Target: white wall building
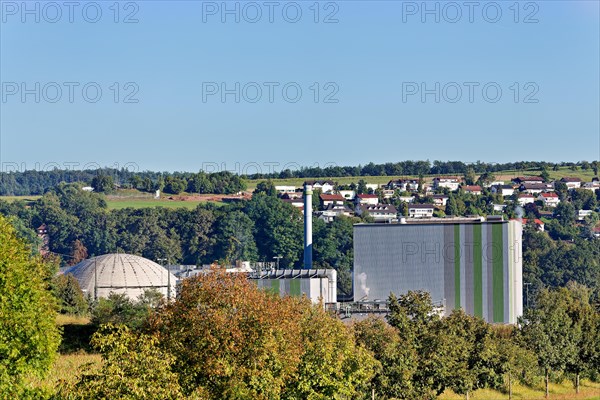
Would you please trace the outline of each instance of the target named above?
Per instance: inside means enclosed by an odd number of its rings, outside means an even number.
[[[433,213],[435,208],[432,204],[416,204],[414,205],[408,205],[408,216],[412,218],[429,218],[433,217]]]

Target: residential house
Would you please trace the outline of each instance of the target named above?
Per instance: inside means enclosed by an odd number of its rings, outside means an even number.
[[[578,209],[577,220],[582,221],[584,221],[585,218],[591,215],[592,215],[593,211],[591,210],[579,210]]]
[[[399,196],[399,200],[406,203],[413,203],[415,198],[412,196]]]
[[[492,182],[485,186],[491,187],[496,186],[502,186],[506,183],[503,181],[494,181]]]
[[[511,196],[514,194],[515,188],[511,185],[507,185],[501,184],[503,185],[495,185],[491,187],[491,192],[494,194],[499,194],[503,196]]]
[[[537,182],[535,183],[524,183],[520,185],[519,189],[523,192],[531,194],[539,194],[543,192],[546,192],[553,191],[553,185],[548,183],[543,183]]]
[[[523,176],[512,179],[513,182],[519,185],[526,183],[542,183],[544,182],[543,178],[542,178],[538,176]]]
[[[545,206],[552,207],[556,207],[560,201],[560,200],[557,194],[552,192],[553,193],[540,193],[537,199],[543,202]]]
[[[397,212],[396,208],[392,205],[386,204],[378,204],[374,205],[370,204],[364,204],[357,207],[357,212],[361,215],[367,213],[373,218],[375,222],[380,222],[391,223],[397,219]]]
[[[386,186],[386,188],[392,190],[407,191],[409,192],[418,190],[418,180],[412,179],[397,179],[395,180],[390,180]]]
[[[394,197],[395,191],[396,190],[384,189],[383,188],[382,193],[384,198],[387,199]]]
[[[292,205],[293,206],[299,208],[303,210],[304,208],[304,202],[302,198],[281,198],[282,201]]]
[[[429,218],[433,217],[433,213],[435,209],[435,206],[431,204],[412,204],[408,206],[408,216],[412,218]]]
[[[518,201],[519,205],[524,206],[527,204],[536,202],[535,201],[535,197],[531,194],[520,194],[518,198]]]
[[[452,191],[457,190],[462,180],[460,177],[452,176],[447,176],[445,177],[438,177],[434,178],[433,183],[433,187],[437,190],[443,188],[447,188]]]
[[[335,187],[335,182],[334,182],[330,180],[310,180],[304,182],[304,185],[312,185],[313,189],[313,190],[318,189],[320,189],[322,193],[328,194],[332,193]]]
[[[482,190],[481,186],[477,185],[467,185],[461,187],[464,192],[476,195],[480,195],[482,194]]]
[[[534,227],[537,231],[544,232],[545,228],[545,225],[543,221],[539,219],[532,219],[522,218],[521,221],[523,225],[530,225]]]
[[[572,177],[563,177],[560,181],[560,182],[565,183],[568,189],[573,189],[582,187],[581,186],[582,182],[580,178]]]
[[[294,186],[277,186],[276,184],[275,188],[276,190],[279,194],[294,193],[296,192],[296,187]]]
[[[302,199],[303,197],[303,191],[294,191],[296,192],[291,192],[285,193],[282,195],[281,196],[282,199]]]
[[[339,190],[339,194],[343,197],[348,200],[354,200],[356,193],[354,190]]]
[[[367,190],[372,190],[374,193],[379,187],[379,185],[377,184],[368,184],[367,182],[366,186]]]
[[[323,210],[318,212],[318,218],[323,220],[328,223],[333,221],[333,220],[341,215],[350,216],[354,215],[353,210],[344,204],[330,204]]]
[[[357,195],[355,200],[358,205],[368,204],[371,205],[376,205],[379,203],[379,199],[377,195],[371,194],[360,194],[358,195]]]
[[[503,212],[507,205],[505,204],[495,204],[494,202],[493,206],[493,210],[499,212]]]
[[[582,184],[581,188],[593,191],[594,192],[598,189],[600,189],[600,182],[597,181],[599,180],[597,180],[590,182],[586,182]]]
[[[444,208],[446,205],[449,197],[445,195],[434,195],[433,198],[433,204],[439,207],[443,206]]]
[[[320,196],[321,208],[324,209],[326,208],[330,205],[343,205],[345,200],[341,195],[337,194],[321,194]]]

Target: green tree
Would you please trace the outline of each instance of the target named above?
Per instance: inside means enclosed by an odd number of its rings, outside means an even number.
[[[91,184],[95,192],[104,193],[111,193],[114,189],[114,182],[112,176],[107,175],[99,174],[92,179]]]
[[[61,274],[54,277],[52,282],[54,294],[59,301],[60,305],[60,312],[64,314],[85,315],[88,311],[88,304],[77,280],[72,274]]]
[[[313,249],[315,262],[315,266],[319,268],[328,268],[335,269],[337,273],[338,293],[346,295],[352,295],[352,274],[354,250],[353,249],[353,225],[359,221],[357,218],[341,216],[334,219],[332,223],[327,224],[318,219],[313,222],[313,232],[314,242]]]
[[[377,363],[366,349],[355,344],[354,338],[349,330],[340,320],[333,318],[319,305],[306,308],[302,314],[300,333],[303,350],[295,377],[290,380],[283,393],[282,399],[287,400],[313,399],[320,400],[355,398],[368,387],[368,383],[373,377]]]
[[[270,180],[266,180],[268,181],[262,181],[257,184],[254,193],[264,193],[269,196],[277,196],[278,193],[275,187],[275,184]]]
[[[126,295],[121,293],[112,293],[106,298],[100,298],[94,306],[92,310],[92,323],[97,326],[101,326],[106,324],[123,325],[133,329],[138,329],[143,327],[146,323],[154,307],[157,305],[156,296],[150,292],[147,294],[143,294],[138,302],[131,299]]]
[[[520,334],[521,339],[526,346],[537,355],[540,368],[544,371],[546,392],[546,399],[549,395],[549,376],[552,371],[563,371],[576,360],[577,348],[581,333],[580,329],[571,319],[568,312],[568,300],[567,289],[551,290],[544,289],[539,292],[536,301],[536,307],[527,309],[520,321],[522,328]]]
[[[590,304],[591,292],[587,287],[570,281],[567,287],[567,291],[563,293],[568,299],[568,312],[574,324],[580,332],[576,346],[577,350],[576,356],[567,364],[567,370],[575,375],[575,382],[576,393],[579,393],[580,383],[580,376],[596,371],[600,371],[600,313]]]
[[[466,184],[468,185],[472,185],[474,184],[476,180],[475,176],[475,172],[473,168],[472,167],[468,167],[464,174],[464,179]]]
[[[550,175],[546,167],[543,167],[541,172],[540,177],[545,181],[543,182],[548,182],[550,179]]]
[[[0,392],[9,397],[17,398],[23,395],[25,376],[32,374],[44,376],[53,362],[60,340],[60,334],[55,323],[56,311],[56,301],[49,288],[49,282],[53,269],[46,265],[39,256],[34,257],[26,243],[17,238],[15,230],[4,217],[0,215]]]
[[[156,333],[165,352],[173,354],[178,362],[172,366],[186,395],[201,391],[211,399],[235,398],[258,399],[279,398],[288,381],[296,378],[295,374],[303,350],[299,334],[303,309],[308,306],[307,300],[289,297],[283,298],[260,289],[241,274],[228,274],[221,270],[214,270],[209,273],[200,275],[183,281],[176,301],[166,304],[151,320],[152,332]]]
[[[447,201],[446,205],[445,214],[451,216],[458,216],[460,215],[455,197],[452,195],[450,195]]]
[[[229,262],[233,262],[237,260],[248,261],[256,261],[258,257],[256,245],[253,235],[254,223],[247,215],[240,211],[234,211],[228,213],[218,221],[216,232],[217,234],[216,254],[218,259],[226,260]]]
[[[498,356],[496,368],[497,373],[506,375],[507,381],[509,399],[512,399],[512,390],[513,382],[517,380],[524,384],[532,386],[536,375],[536,369],[537,357],[532,351],[520,346],[513,335],[506,337],[501,336],[496,339],[496,343]]]
[[[368,190],[367,189],[367,183],[364,179],[360,179],[358,182],[357,188],[356,190],[356,194],[366,194]]]
[[[186,190],[188,183],[182,177],[176,177],[170,176],[165,179],[164,193],[173,194],[178,194]]]
[[[299,264],[303,247],[302,230],[302,216],[298,209],[289,204],[283,202],[279,199],[259,192],[246,204],[244,211],[254,223],[254,237],[259,253],[259,258],[270,260],[275,256],[282,256],[281,263],[285,269]]]
[[[357,343],[372,352],[375,358],[379,363],[376,374],[371,382],[373,390],[379,398],[411,399],[420,398],[422,394],[415,391],[414,376],[418,367],[418,354],[412,342],[401,339],[398,330],[388,324],[380,318],[370,317],[364,320],[357,322],[352,326]]]
[[[93,335],[91,343],[102,355],[102,363],[99,370],[84,372],[73,385],[63,383],[59,391],[59,397],[76,400],[93,399],[109,400],[114,399],[164,399],[169,400],[184,399],[176,374],[172,372],[172,368],[175,363],[175,358],[160,348],[157,337],[150,335],[135,333],[125,326],[114,326],[109,324],[103,326]]]

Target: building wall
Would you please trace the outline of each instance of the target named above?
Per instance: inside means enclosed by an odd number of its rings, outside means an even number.
[[[522,227],[519,221],[492,223],[467,223],[445,224],[438,223],[418,224],[393,224],[387,225],[357,224],[354,229],[354,300],[358,301],[366,295],[369,300],[385,300],[391,292],[403,294],[410,290],[424,290],[430,292],[434,302],[444,304],[446,316],[454,309],[462,308],[469,314],[479,316],[490,322],[503,323],[515,323],[518,316],[522,315],[522,282],[521,241]]]
[[[300,278],[290,279],[251,279],[259,288],[271,291],[282,296],[295,296],[299,297],[305,295],[314,303],[318,303],[322,297],[324,303],[335,303],[337,295],[335,284],[332,286],[327,278],[310,278],[304,279]]]

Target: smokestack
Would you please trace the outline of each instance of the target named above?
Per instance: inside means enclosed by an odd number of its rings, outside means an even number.
[[[304,269],[312,269],[312,193],[312,185],[305,184],[304,189]]]

